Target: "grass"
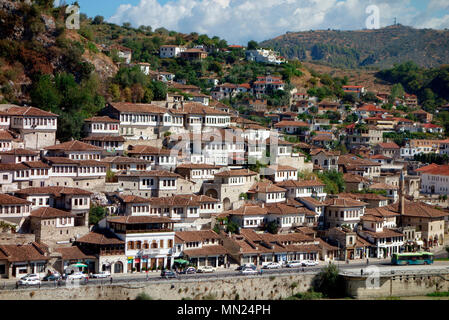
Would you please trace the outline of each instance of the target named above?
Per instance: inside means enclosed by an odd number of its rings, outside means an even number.
[[[449,258],[435,258],[434,261],[449,261]]]
[[[425,296],[432,297],[449,297],[449,292],[432,292],[434,293],[430,293]]]

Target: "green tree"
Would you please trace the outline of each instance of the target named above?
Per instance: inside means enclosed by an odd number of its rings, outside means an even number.
[[[277,234],[279,229],[279,225],[274,221],[269,222],[266,226],[266,231],[272,234]]]
[[[345,295],[344,290],[345,287],[343,278],[339,275],[339,271],[338,267],[334,264],[329,264],[323,268],[314,280],[314,289],[316,292],[320,292],[324,295],[329,298],[340,298]]]
[[[91,225],[95,225],[106,216],[106,211],[103,207],[99,206],[92,206],[89,212],[89,224]]]
[[[256,41],[252,40],[250,40],[247,45],[247,50],[256,50],[258,47],[258,43]]]

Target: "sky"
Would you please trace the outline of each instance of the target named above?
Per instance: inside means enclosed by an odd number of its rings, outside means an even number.
[[[142,25],[150,26],[154,29],[161,27],[184,33],[196,32],[226,39],[229,44],[245,44],[250,40],[263,41],[283,34],[287,32],[330,29],[341,30],[355,30],[392,25],[395,17],[400,24],[421,28],[445,29],[449,27],[449,0],[443,0],[260,0],[78,0],[82,12],[91,17],[98,15],[104,16],[106,21],[120,25],[125,22],[129,22],[135,27]]]

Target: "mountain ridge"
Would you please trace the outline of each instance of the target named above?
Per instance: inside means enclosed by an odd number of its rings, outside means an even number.
[[[346,31],[334,30],[323,30],[299,32],[289,32],[272,39],[261,42],[260,46],[274,49],[290,59],[298,59],[302,61],[321,63],[334,67],[353,68],[366,68],[383,69],[391,67],[395,64],[412,61],[422,67],[430,68],[437,67],[443,64],[449,64],[449,57],[446,53],[449,49],[449,30],[421,29],[398,25],[378,29]]]

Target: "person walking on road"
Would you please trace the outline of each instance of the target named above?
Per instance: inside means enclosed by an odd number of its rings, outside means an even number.
[[[113,282],[113,277],[111,275],[110,280],[110,284],[114,283]]]

